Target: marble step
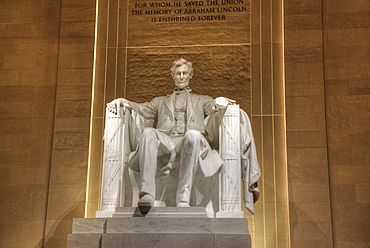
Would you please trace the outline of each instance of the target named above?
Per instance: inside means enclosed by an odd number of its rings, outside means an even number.
[[[74,219],[73,223],[72,234],[87,234],[110,233],[176,233],[218,233],[241,234],[248,234],[248,224],[246,219],[234,218],[169,218],[147,217],[145,218],[80,218]]]
[[[155,248],[168,248],[172,247],[181,248],[203,248],[240,247],[251,248],[251,243],[250,236],[248,232],[248,224],[246,219],[238,218],[217,218],[191,217],[178,217],[177,210],[173,209],[167,210],[168,215],[164,217],[154,211],[152,217],[147,216],[143,217],[125,217],[103,218],[78,218],[73,220],[73,232],[68,237],[68,248],[113,248],[117,247],[130,248],[148,247]],[[194,214],[197,215],[197,210],[186,210],[188,215]]]

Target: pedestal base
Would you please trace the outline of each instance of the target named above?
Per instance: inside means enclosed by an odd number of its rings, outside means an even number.
[[[167,215],[167,217],[156,215],[154,210],[152,217],[137,217],[90,218],[74,219],[73,224],[73,233],[68,236],[68,248],[106,248],[125,247],[129,248],[144,247],[166,247],[191,248],[238,247],[250,248],[251,244],[247,221],[246,219],[238,218],[208,218],[197,216],[189,217],[190,207],[185,210],[181,209],[173,209],[168,211],[173,213]],[[199,209],[194,209],[194,211],[199,213]]]
[[[244,212],[242,211],[220,211],[216,213],[216,218],[244,218]]]
[[[139,208],[131,207],[118,207],[112,217],[116,218],[139,217],[144,217],[148,218],[152,217],[173,218],[208,218],[207,213],[204,207],[188,207],[184,208],[178,207],[153,207],[145,214],[141,213]]]

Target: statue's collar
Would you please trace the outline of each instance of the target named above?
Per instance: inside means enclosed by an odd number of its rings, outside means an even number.
[[[176,87],[175,88],[174,93],[179,94],[188,92],[189,94],[192,90],[188,87],[184,89],[180,89]]]

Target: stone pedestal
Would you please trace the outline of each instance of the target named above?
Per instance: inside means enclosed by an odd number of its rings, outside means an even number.
[[[251,244],[247,221],[246,219],[236,218],[208,218],[201,214],[200,210],[190,211],[188,207],[182,214],[182,210],[174,208],[164,215],[158,213],[164,212],[160,209],[152,208],[152,214],[149,213],[143,217],[134,217],[124,214],[119,217],[107,218],[88,218],[74,219],[73,224],[73,233],[68,236],[68,248],[105,248],[126,247],[130,248],[141,247],[173,247],[188,248],[239,247],[251,248]],[[127,211],[121,210],[121,212],[131,212],[135,213],[135,210],[127,209]],[[192,213],[196,215],[191,217]]]

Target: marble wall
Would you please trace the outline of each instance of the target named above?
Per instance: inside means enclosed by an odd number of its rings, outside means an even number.
[[[369,70],[370,54],[369,40],[370,36],[369,28],[370,18],[370,2],[361,0],[355,1],[343,0],[338,4],[332,0],[324,0],[323,5],[324,20],[323,18],[324,47],[325,94],[327,129],[328,158],[329,164],[331,199],[334,242],[334,247],[346,248],[351,247],[363,247],[370,246],[369,220],[370,200],[370,180],[369,137],[370,129],[368,124],[370,117],[370,74]]]
[[[38,5],[29,1],[0,1],[0,27],[1,31],[0,50],[0,119],[1,150],[0,159],[0,210],[0,247],[42,247],[45,229],[45,221],[50,170],[51,145],[53,140],[53,126],[59,45],[60,5],[60,1],[44,1]]]
[[[66,247],[66,235],[70,230],[71,220],[77,216],[83,217],[85,208],[87,170],[87,163],[89,142],[91,94],[93,69],[95,17],[95,0],[75,1],[61,0],[59,51],[58,55],[55,106],[53,136],[51,150],[52,148],[48,194],[48,200],[44,239],[44,247]]]
[[[320,0],[309,1],[311,2],[285,1],[285,44],[286,88],[287,131],[289,193],[290,222],[291,240],[292,247],[333,247],[332,221],[330,192],[329,165],[327,155],[328,150],[327,143],[325,93],[325,78],[323,54],[322,4]]]
[[[234,21],[231,27],[223,32],[224,43],[216,36],[218,30],[217,21],[208,26],[215,35],[203,39],[201,27],[186,25],[172,34],[176,37],[183,37],[183,33],[197,35],[199,44],[194,53],[189,52],[187,39],[173,39],[170,43],[156,36],[146,36],[147,32],[158,26],[139,16],[131,16],[139,23],[145,21],[145,30],[132,29],[131,39],[115,25],[117,16],[128,16],[130,8],[124,0],[109,0],[109,5],[124,6],[101,22],[110,24],[111,33],[118,36],[102,37],[96,54],[118,56],[113,60],[104,60],[104,70],[113,70],[113,89],[103,98],[105,102],[116,96],[135,97],[129,94],[141,95],[143,101],[153,96],[137,88],[136,78],[148,74],[147,67],[135,74],[141,58],[154,58],[149,64],[165,77],[168,69],[164,59],[174,60],[179,51],[171,43],[185,47],[185,55],[198,65],[195,77],[206,83],[206,88],[199,87],[199,93],[206,93],[211,82],[207,82],[209,63],[218,60],[214,66],[229,68],[227,73],[216,72],[221,81],[230,80],[229,76],[235,69],[240,71],[240,78],[246,79],[244,87],[252,89],[252,93],[241,95],[230,87],[226,93],[234,96],[251,115],[255,114],[254,123],[264,118],[267,127],[278,119],[269,109],[271,105],[265,104],[265,109],[253,109],[253,91],[260,86],[264,87],[262,96],[271,96],[268,86],[272,79],[285,72],[286,126],[289,198],[289,230],[291,247],[305,248],[318,247],[353,248],[369,246],[369,174],[369,89],[369,2],[364,0],[349,1],[317,0],[286,0],[282,2],[284,13],[284,38],[276,34],[278,3],[271,0],[251,1],[248,8],[251,14],[251,27]],[[87,171],[88,159],[93,70],[96,0],[11,0],[0,1],[0,247],[66,247],[67,234],[71,232],[72,218],[85,216],[86,189],[87,177],[99,176]],[[275,213],[261,222],[276,224],[280,216],[279,207],[274,209]],[[284,64],[282,68],[272,60],[274,52],[283,51]],[[273,229],[278,236],[274,242],[263,237],[262,241],[269,248],[279,240],[279,232]],[[206,45],[209,40],[227,45],[220,49]],[[160,30],[160,37],[167,37],[172,30],[164,28]],[[270,181],[264,180],[263,186],[269,196]],[[101,116],[97,116],[94,123],[101,129]],[[146,79],[154,85],[163,85],[150,77]],[[252,37],[237,35],[250,30]],[[265,149],[275,149],[279,145],[268,148],[271,143],[265,142]],[[102,4],[98,9],[107,11],[107,5]],[[136,43],[143,36],[147,37],[144,43]],[[161,23],[162,27],[170,27],[170,23]],[[279,197],[279,191],[274,187],[275,196]],[[253,84],[254,79],[266,83]],[[127,19],[123,19],[121,25],[127,25]],[[275,167],[274,173],[279,174],[279,167]],[[123,40],[129,43],[121,44],[116,40]],[[263,173],[269,175],[268,166]],[[237,58],[243,56],[243,64]],[[94,98],[103,92],[95,92]],[[247,68],[252,63],[251,71]],[[196,80],[193,87],[198,87]]]
[[[84,216],[89,131],[95,19],[95,1],[45,0],[40,1],[27,0],[1,1],[0,2],[0,139],[0,247],[66,247],[66,237],[71,231],[72,218]]]
[[[319,0],[310,2],[300,1],[285,1],[285,30],[287,133],[291,237],[292,247],[366,247],[370,245],[369,226],[369,180],[365,179],[369,177],[369,130],[366,124],[369,119],[369,72],[367,68],[369,63],[369,3],[365,1],[346,1]]]

